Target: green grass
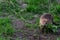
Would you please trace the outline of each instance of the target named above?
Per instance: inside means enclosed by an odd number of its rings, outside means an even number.
[[[60,37],[57,37],[57,40],[60,40]]]
[[[32,0],[34,1],[30,0],[25,0],[26,3],[28,3],[27,12],[33,12],[34,14],[38,14],[36,13],[40,14],[44,12],[46,11],[47,12],[48,10],[48,8],[46,4],[47,4],[48,4],[48,0],[44,1],[46,0],[40,1],[42,0]],[[45,6],[46,5],[46,8]],[[45,10],[45,11],[44,11],[44,10]]]
[[[13,30],[12,25],[9,18],[5,17],[7,18],[0,18],[0,35],[4,34],[8,35],[12,35],[14,32],[14,28]]]
[[[51,0],[51,4],[50,2],[49,4],[50,1],[48,0],[24,0],[24,3],[27,3],[27,7],[26,10],[22,11],[21,10],[20,4],[16,1],[18,0],[4,0],[4,2],[0,2],[0,16],[3,16],[4,13],[9,13],[8,17],[9,15],[13,15],[19,19],[23,20],[25,22],[25,26],[28,28],[36,28],[34,29],[39,28],[39,17],[36,18],[36,20],[35,24],[33,24],[26,21],[29,20],[33,20],[34,19],[34,15],[37,14],[39,15],[45,13],[46,11],[46,13],[50,12],[54,17],[54,22],[57,22],[55,23],[60,22],[60,16],[57,15],[60,15],[60,5],[55,1],[57,0]],[[4,34],[8,35],[12,35],[14,33],[14,29],[12,28],[11,21],[9,18],[5,17],[6,18],[0,18],[0,35]],[[49,26],[55,33],[56,31],[59,26],[52,25],[48,25],[48,28]],[[2,36],[0,39],[2,40],[4,40],[4,38],[2,39]],[[49,9],[49,7],[50,7],[50,8]],[[54,29],[55,30],[53,30],[53,29]]]
[[[14,30],[13,27],[11,23],[11,20],[7,17],[3,18],[0,18],[0,40],[10,40],[10,38],[8,37],[3,37],[5,36],[9,36],[7,35],[11,36],[13,36],[11,35],[15,32],[15,28]],[[2,35],[4,36],[1,36]]]
[[[27,22],[26,22],[25,26],[28,28],[33,29],[31,28],[35,29],[39,28],[39,18],[37,18],[35,23],[34,24]]]

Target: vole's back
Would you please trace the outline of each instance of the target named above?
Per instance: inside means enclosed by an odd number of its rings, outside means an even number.
[[[40,18],[45,18],[46,19],[53,20],[53,16],[50,14],[43,14],[43,16],[42,14]]]

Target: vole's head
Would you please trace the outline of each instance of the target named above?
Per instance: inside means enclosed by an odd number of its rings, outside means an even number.
[[[47,24],[48,20],[46,19],[41,19],[40,21],[40,25],[43,26]]]
[[[40,21],[40,25],[44,26],[45,25],[48,23],[51,23],[53,19],[53,16],[50,14],[43,14],[42,16],[41,14]]]

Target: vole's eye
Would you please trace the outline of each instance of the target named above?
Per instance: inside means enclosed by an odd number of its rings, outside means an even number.
[[[47,22],[46,23],[47,25]]]

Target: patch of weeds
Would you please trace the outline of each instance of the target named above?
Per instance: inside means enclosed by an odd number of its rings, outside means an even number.
[[[36,13],[36,14],[40,14],[46,12],[52,11],[50,9],[55,6],[54,5],[56,5],[57,4],[56,0],[54,0],[52,1],[52,0],[25,0],[25,1],[28,5],[26,10],[27,10],[27,12],[33,12],[35,14]],[[55,10],[55,7],[54,10]],[[53,6],[51,7],[51,6]],[[53,5],[52,5],[53,4]]]
[[[47,7],[44,7],[43,3],[44,4],[43,1],[40,0],[33,0],[33,1],[29,0],[31,2],[28,4],[27,10],[28,12],[40,13],[40,14],[48,10],[45,10],[45,8],[48,9]],[[42,5],[43,5],[43,6]],[[44,10],[45,10],[45,11]]]
[[[0,35],[0,40],[5,40],[5,38],[1,36]]]
[[[54,15],[54,22],[60,22],[60,17],[58,15]]]
[[[60,5],[57,5],[57,9],[56,7],[58,13],[60,13]]]
[[[27,23],[24,25],[28,28],[32,28],[30,29],[34,28],[38,27],[33,24]]]
[[[39,28],[39,18],[37,18],[35,23],[34,24],[30,23],[25,23],[25,26],[28,28],[36,28],[34,29]]]
[[[12,25],[10,19],[6,17],[7,18],[0,18],[0,36],[1,34],[12,35],[14,32],[14,28],[13,30]]]
[[[57,40],[60,40],[60,37],[58,37]]]
[[[30,20],[34,19],[34,17],[32,13],[26,13],[24,14],[23,12],[22,17],[26,20]]]
[[[57,4],[53,5],[55,4],[50,4],[52,5],[50,9],[50,12],[54,15],[59,15],[60,11],[60,4],[55,3]]]
[[[46,32],[50,32],[53,33],[51,32],[56,33],[58,29],[58,26],[50,24],[45,25],[47,26],[47,28]]]
[[[6,37],[0,36],[0,40],[10,40],[10,38]]]
[[[0,3],[0,12],[4,12],[5,14],[5,12],[16,15],[17,16],[19,16],[20,11],[20,7],[18,2],[15,0],[5,0],[5,1]]]

